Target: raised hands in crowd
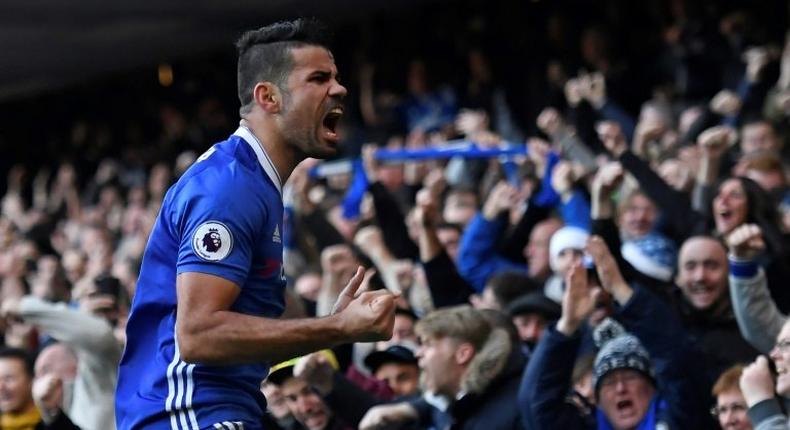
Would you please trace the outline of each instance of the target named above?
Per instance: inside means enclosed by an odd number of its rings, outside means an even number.
[[[580,263],[572,267],[566,278],[566,290],[563,296],[562,303],[562,315],[557,323],[557,330],[562,333],[568,336],[572,336],[594,311],[600,296],[603,292],[602,287],[590,285],[586,270]]]
[[[790,402],[790,330],[785,322],[790,299],[783,282],[790,276],[790,187],[786,141],[790,127],[790,33],[780,50],[766,43],[745,48],[732,41],[732,67],[721,64],[709,82],[700,81],[699,64],[714,64],[708,54],[691,49],[714,42],[699,40],[681,23],[666,29],[662,68],[672,68],[667,82],[638,90],[644,70],[622,64],[610,46],[589,46],[579,73],[562,59],[547,58],[550,85],[529,85],[532,98],[503,85],[481,64],[470,61],[471,85],[443,85],[428,61],[413,59],[402,95],[382,84],[384,66],[367,62],[355,72],[360,83],[359,118],[350,118],[342,133],[363,172],[344,171],[343,163],[325,164],[310,158],[295,167],[282,191],[291,241],[283,242],[288,295],[299,301],[296,313],[336,319],[361,342],[377,340],[395,328],[414,335],[415,323],[470,299],[487,316],[485,327],[511,330],[520,370],[491,384],[522,383],[522,395],[539,383],[526,377],[531,354],[558,346],[557,332],[584,345],[572,351],[579,367],[574,382],[585,377],[583,357],[597,354],[589,333],[607,317],[629,319],[628,308],[648,290],[672,313],[672,328],[708,349],[712,337],[724,345],[746,344],[750,353],[738,385],[752,417],[768,404]],[[196,159],[193,150],[174,160],[121,161],[121,155],[87,163],[77,161],[37,167],[11,166],[0,210],[0,321],[6,346],[36,351],[59,335],[25,312],[30,302],[52,312],[79,312],[113,341],[103,354],[118,362],[145,246],[170,184]],[[470,400],[426,392],[420,405],[393,403],[373,395],[364,356],[382,346],[357,344],[338,349],[339,368],[318,352],[296,360],[292,373],[328,404],[341,374],[375,397],[374,406],[349,426],[364,429],[398,429],[404,423],[479,430],[463,414]],[[480,160],[462,156],[393,162],[376,160],[376,150],[440,150],[453,139],[468,139],[485,148],[500,148],[505,142],[525,144],[525,155]],[[44,417],[71,410],[69,382],[49,375],[35,379],[30,393]],[[712,364],[709,354],[705,373],[693,381],[701,402],[716,406],[714,380],[736,361]],[[419,349],[405,341],[386,358],[430,372],[430,340]],[[446,353],[471,363],[464,350],[482,351],[484,341],[452,341]],[[684,258],[679,251],[696,238],[705,241],[702,254]],[[688,294],[715,295],[709,308],[696,310]],[[446,369],[459,394],[474,382]],[[511,428],[552,428],[526,418]],[[108,277],[118,281],[111,295],[96,285]],[[593,386],[587,411],[595,409],[601,386]],[[723,25],[735,41],[749,40],[736,30]],[[504,375],[508,365],[497,361],[494,373]],[[313,175],[318,166],[334,168],[330,173]],[[632,279],[637,272],[667,275]],[[585,43],[605,43],[588,34]],[[640,223],[638,235],[629,229],[631,223]],[[528,98],[528,110],[514,101]],[[590,422],[584,429],[606,428]],[[175,133],[162,123],[162,134]],[[633,383],[623,376],[617,386]],[[645,324],[659,328],[664,320]]]
[[[744,224],[733,230],[726,238],[726,243],[729,249],[730,255],[741,260],[754,260],[762,254],[766,249],[766,245],[759,225],[753,224]]]
[[[573,107],[577,106],[581,101],[585,100],[591,104],[594,108],[599,109],[606,103],[606,86],[605,79],[602,73],[598,72],[592,73],[580,73],[577,77],[569,79],[565,85],[565,96],[569,105]]]

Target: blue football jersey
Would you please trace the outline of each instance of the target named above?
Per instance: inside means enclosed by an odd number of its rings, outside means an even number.
[[[227,140],[214,145],[200,157],[167,192],[147,245],[127,326],[127,344],[121,361],[116,398],[118,430],[150,429],[195,430],[243,422],[243,429],[258,429],[266,402],[259,389],[260,382],[267,374],[270,364],[212,366],[188,363],[181,360],[175,338],[176,304],[176,276],[185,272],[197,272],[215,275],[231,281],[242,289],[231,310],[245,314],[274,318],[283,313],[285,281],[282,270],[282,184],[272,162],[252,133],[242,126]]]

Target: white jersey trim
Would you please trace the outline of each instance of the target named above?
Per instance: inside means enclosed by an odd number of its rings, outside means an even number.
[[[282,181],[271,159],[265,151],[262,144],[252,132],[250,129],[244,126],[240,126],[233,134],[240,137],[249,144],[255,153],[261,166],[275,185],[282,197]]]
[[[165,409],[170,415],[170,420],[171,430],[199,430],[195,413],[192,407],[192,399],[194,391],[194,385],[192,374],[195,364],[188,364],[180,359],[177,341],[174,336],[174,357],[167,369],[168,395],[165,402]]]
[[[225,421],[221,423],[216,423],[212,426],[216,429],[223,430],[244,430],[244,425],[241,421],[228,422],[230,421]]]

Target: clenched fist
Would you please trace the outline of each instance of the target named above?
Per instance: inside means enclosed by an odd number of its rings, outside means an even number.
[[[355,274],[340,294],[333,310],[333,317],[338,319],[343,331],[356,342],[372,342],[382,340],[387,340],[391,338],[394,325],[394,316],[398,295],[387,290],[367,291],[359,291],[365,274],[360,266]]]
[[[728,247],[731,254],[738,259],[751,260],[757,257],[765,248],[765,244],[760,227],[755,224],[745,224],[736,228],[727,236],[726,241]]]

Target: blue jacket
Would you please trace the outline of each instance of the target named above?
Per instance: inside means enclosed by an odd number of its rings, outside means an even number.
[[[498,253],[498,246],[501,237],[506,227],[506,217],[499,217],[492,221],[486,220],[479,211],[466,228],[462,236],[458,250],[457,266],[459,274],[479,293],[483,291],[486,281],[495,273],[510,271],[527,272],[527,266],[508,259]],[[566,225],[575,226],[589,231],[591,225],[590,212],[590,204],[580,191],[575,191],[568,201],[560,204],[559,210]],[[532,205],[541,206],[534,198],[527,211],[535,211]]]
[[[488,221],[479,212],[467,226],[463,234],[459,245],[457,263],[459,273],[478,293],[482,292],[488,279],[495,273],[509,271],[527,272],[527,265],[515,263],[497,254],[497,243],[505,227],[505,221],[503,217],[499,217],[493,221]]]
[[[663,406],[658,409],[656,419],[667,423],[671,429],[704,429],[710,422],[706,414],[709,397],[707,381],[703,380],[702,356],[682,327],[680,322],[667,305],[645,289],[636,288],[630,301],[618,311],[617,318],[627,330],[638,338],[649,353],[654,367],[658,387],[655,402]],[[553,325],[545,331],[541,340],[532,355],[519,390],[519,404],[525,424],[535,429],[592,430],[606,427],[597,425],[595,415],[583,416],[577,407],[564,401],[570,389],[571,375],[581,340],[579,332],[570,337],[558,332]]]

